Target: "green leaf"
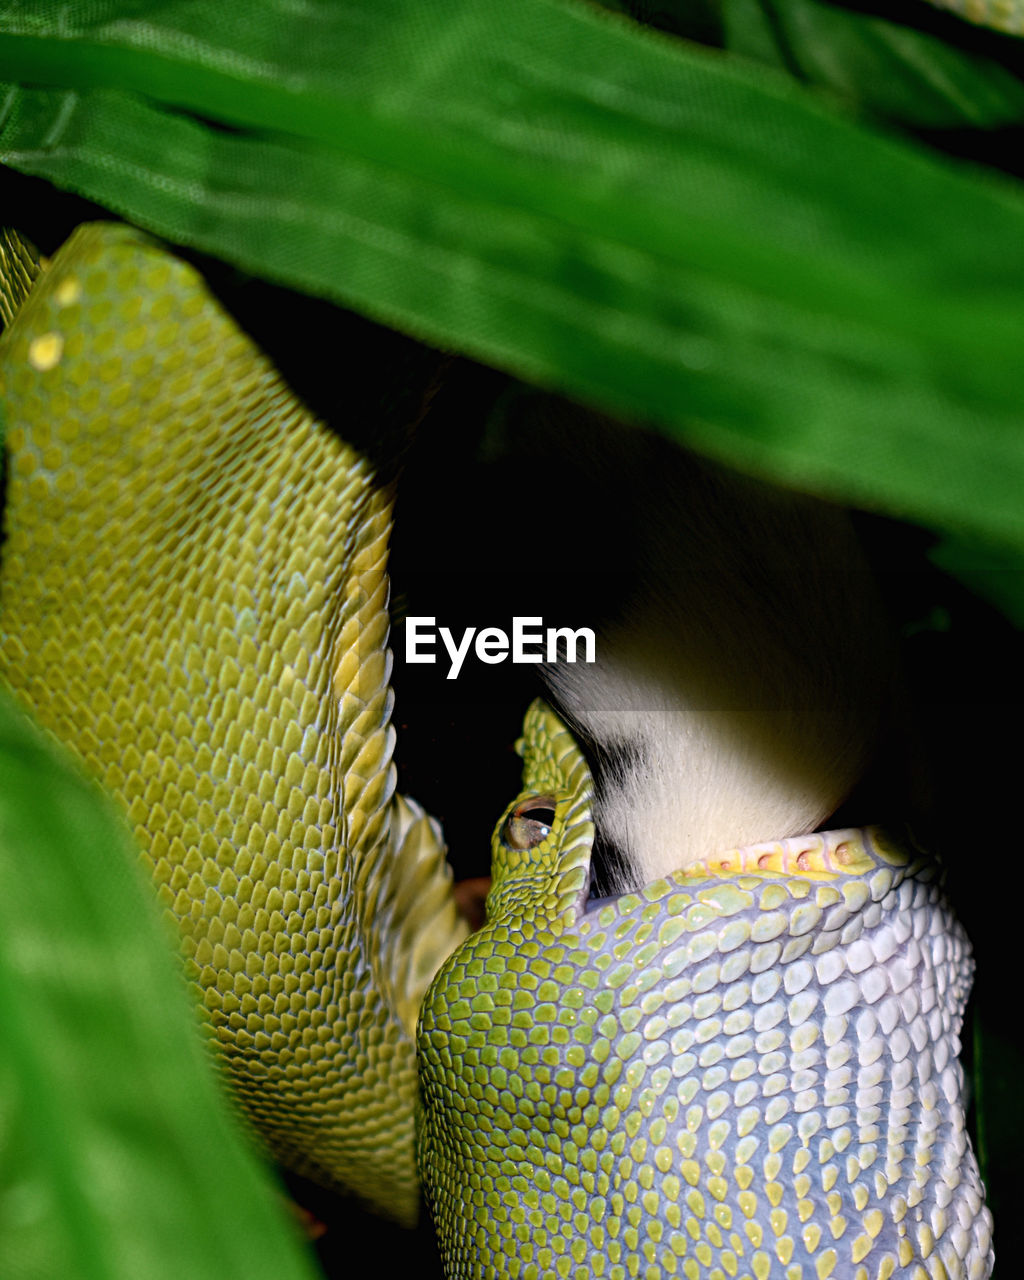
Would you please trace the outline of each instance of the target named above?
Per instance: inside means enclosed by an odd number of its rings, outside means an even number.
[[[754,68],[644,32],[600,10],[527,0],[500,12],[475,0],[452,0],[432,23],[412,0],[354,0],[318,9],[315,40],[304,12],[287,4],[210,6],[174,0],[154,6],[71,3],[28,6],[0,3],[0,73],[62,88],[11,88],[0,145],[5,162],[85,194],[159,233],[306,290],[327,295],[414,334],[635,417],[652,420],[704,451],[772,478],[1013,547],[1024,547],[1024,451],[1018,412],[1024,399],[1023,200],[1012,184],[944,164],[826,112],[814,96]]]
[[[997,127],[1024,121],[1024,83],[994,57],[952,45],[932,34],[880,17],[856,12],[819,0],[724,0],[725,47],[791,74],[803,82],[827,90],[845,104],[897,123],[920,128]]]
[[[0,1243],[3,1275],[14,1280],[181,1280],[311,1280],[314,1273],[286,1220],[284,1206],[229,1113],[193,1015],[174,949],[174,934],[156,912],[127,829],[103,799],[3,695],[0,699]]]
[[[1003,612],[1018,627],[1024,630],[1024,564],[1018,551],[1012,548],[998,547],[975,540],[947,535],[930,550],[929,557],[935,564],[969,587],[980,597]]]

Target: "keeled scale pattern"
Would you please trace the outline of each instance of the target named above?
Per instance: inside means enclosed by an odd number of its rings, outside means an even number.
[[[417,1201],[412,1142],[416,1065],[407,1016],[440,958],[460,937],[436,830],[419,811],[393,802],[385,560],[391,508],[364,459],[302,408],[269,363],[212,300],[194,270],[128,229],[95,224],[79,230],[51,263],[3,336],[1,363],[10,465],[0,602],[0,674],[37,716],[123,804],[164,903],[180,925],[190,976],[238,1096],[279,1159],[311,1177],[356,1191],[388,1213],[409,1219]],[[417,939],[404,936],[401,880],[412,870],[417,884]]]
[[[447,961],[427,996],[419,1031],[425,1111],[419,1149],[449,1276],[689,1277],[797,1280],[980,1279],[992,1270],[991,1224],[964,1124],[958,1033],[972,970],[965,940],[943,898],[932,862],[901,851],[876,831],[845,831],[735,851],[586,914],[584,869],[593,832],[585,764],[555,717],[538,703],[527,718],[525,775],[528,793],[556,792],[557,824],[542,846],[523,853],[496,842],[488,924]]]

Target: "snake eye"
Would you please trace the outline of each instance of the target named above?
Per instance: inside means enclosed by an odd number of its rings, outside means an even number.
[[[553,797],[545,795],[531,798],[522,802],[515,808],[506,821],[502,835],[503,842],[512,848],[525,850],[539,845],[550,833],[555,817],[556,802]]]

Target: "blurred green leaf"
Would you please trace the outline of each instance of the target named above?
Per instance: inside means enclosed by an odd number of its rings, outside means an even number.
[[[1016,549],[995,546],[972,539],[946,535],[930,550],[929,557],[932,562],[970,588],[981,598],[1001,611],[1019,628],[1024,629],[1024,563]]]
[[[1012,548],[1024,549],[1024,440],[1018,426],[1023,393],[1024,200],[1013,184],[948,165],[825,111],[816,97],[756,67],[646,32],[598,9],[531,0],[498,11],[476,0],[453,0],[434,16],[409,0],[351,0],[310,10],[283,2],[257,5],[25,3],[0,3],[0,74],[56,88],[9,88],[0,151],[5,162],[87,195],[150,229],[537,381],[666,428],[703,451],[771,478]]]
[[[4,696],[0,697],[0,1272],[10,1280],[312,1280],[316,1270],[306,1258],[279,1195],[243,1139],[218,1085],[185,991],[169,925],[159,917],[123,821]]]
[[[893,122],[918,128],[997,127],[1024,121],[1024,82],[994,58],[949,44],[935,35],[878,16],[853,11],[819,0],[724,0],[725,47],[790,74],[808,84],[828,90],[845,104]]]

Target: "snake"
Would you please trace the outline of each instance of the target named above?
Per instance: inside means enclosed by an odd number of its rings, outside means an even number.
[[[832,831],[729,850],[608,901],[588,896],[593,827],[593,780],[581,749],[561,719],[540,700],[527,713],[522,742],[525,786],[495,831],[487,923],[446,961],[426,996],[419,1032],[424,1104],[420,1160],[449,1276],[592,1276],[800,1278],[985,1277],[992,1269],[991,1222],[964,1123],[958,1034],[972,970],[967,941],[943,896],[939,868],[912,843],[875,828]]]
[[[7,455],[0,599],[0,676],[19,702],[118,802],[160,901],[175,923],[194,1001],[240,1112],[276,1162],[408,1225],[423,1185],[448,1276],[590,1277],[983,1280],[993,1269],[992,1224],[967,1130],[959,1038],[972,972],[969,944],[944,894],[941,869],[908,835],[870,827],[829,831],[717,852],[628,893],[593,898],[594,777],[570,726],[542,699],[527,709],[521,742],[523,789],[497,823],[485,924],[472,933],[457,912],[439,824],[395,787],[387,559],[396,481],[354,424],[317,417],[226,307],[197,266],[129,225],[98,222],[82,225],[47,262],[14,233],[2,240],[0,371]],[[401,402],[394,437],[413,427],[418,412]]]
[[[1015,36],[1024,35],[1024,8],[1014,0],[931,0],[937,7],[964,19],[976,25]]]
[[[394,488],[379,482],[370,461],[310,413],[212,295],[196,270],[129,228],[97,223],[83,225],[38,274],[21,241],[7,241],[3,387],[8,465],[3,562],[0,676],[34,715],[120,803],[162,903],[177,923],[194,998],[240,1105],[279,1163],[326,1186],[356,1190],[363,1200],[407,1224],[416,1214],[419,1187],[414,1162],[415,1020],[425,987],[441,959],[464,937],[437,823],[395,792],[389,677],[386,553]]]

